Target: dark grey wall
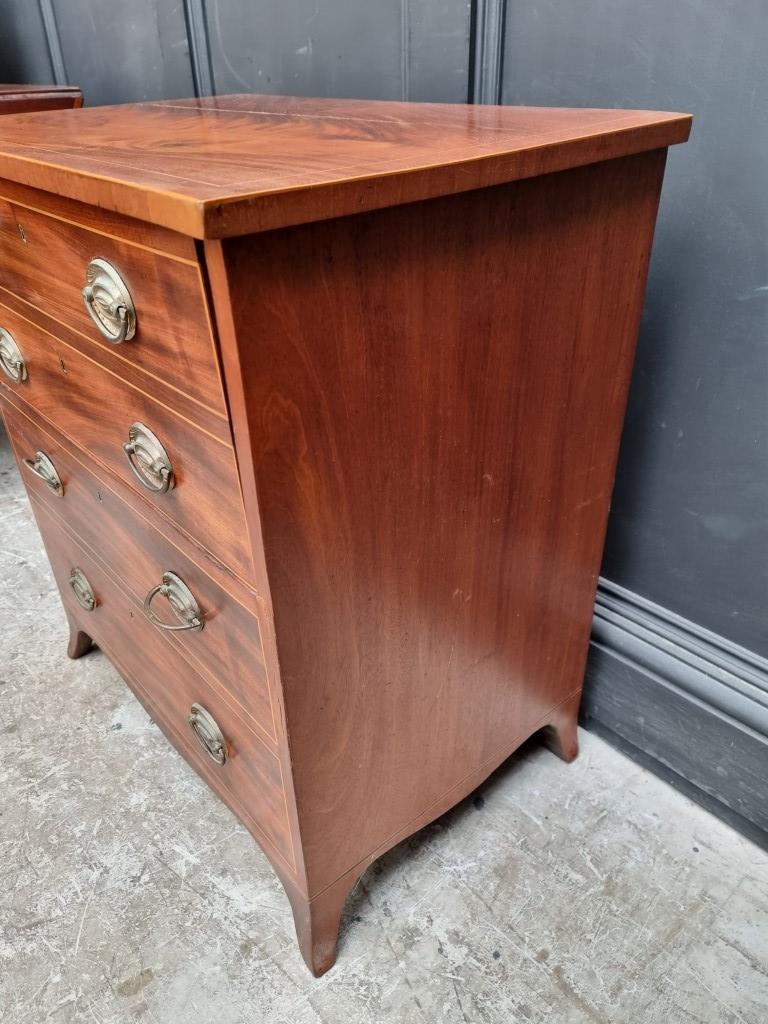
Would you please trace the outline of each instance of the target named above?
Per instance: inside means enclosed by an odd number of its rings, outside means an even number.
[[[54,13],[65,71],[68,79],[82,88],[88,104],[102,104],[193,95],[194,90],[183,4],[169,0],[133,0],[127,2],[66,0],[49,0]]]
[[[208,0],[206,7],[214,90],[219,93],[256,91],[323,96],[466,101],[469,5],[435,0],[409,3],[405,0],[380,0],[368,4],[353,0],[324,3],[319,0],[269,0],[252,6],[249,18],[243,17],[243,0]]]
[[[503,100],[514,104],[620,106],[691,111],[695,118],[691,142],[670,151],[633,386],[625,430],[603,569],[606,577],[768,657],[768,58],[768,9],[765,0],[674,2],[667,0],[602,0],[510,2],[507,12]]]
[[[67,81],[82,87],[87,105],[105,104],[213,93],[250,92],[464,102],[467,98],[469,57],[470,3],[463,0],[258,0],[98,0],[2,0],[0,7],[0,81]]]
[[[0,7],[0,81],[8,83],[50,83],[55,79],[46,38],[41,8],[28,0],[2,0]]]
[[[692,141],[670,153],[605,556],[585,692],[585,721],[748,832],[768,836],[768,806],[762,784],[768,757],[768,157],[768,14],[765,0],[471,0],[98,0],[0,0],[0,80],[77,82],[89,104],[238,91],[543,105],[633,107],[691,111],[696,116]]]

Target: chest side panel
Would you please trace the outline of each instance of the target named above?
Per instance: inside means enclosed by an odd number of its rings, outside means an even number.
[[[594,596],[665,154],[663,150],[496,188],[226,243],[223,257],[235,332],[234,359],[244,382],[241,435],[251,447],[310,893],[318,892],[373,851],[425,821],[444,795],[497,764],[581,688]]]

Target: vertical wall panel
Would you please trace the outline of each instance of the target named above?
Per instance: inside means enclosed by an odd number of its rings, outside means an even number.
[[[765,0],[707,0],[670,4],[665,0],[582,0],[578,2],[508,0],[504,92],[505,103],[575,106],[620,106],[690,111],[695,115],[691,142],[670,152],[603,570],[606,577],[765,657],[768,653],[768,310],[768,22]]]
[[[445,0],[404,0],[407,4],[406,12],[409,35],[407,56],[408,64],[409,92],[405,98],[415,101],[435,101],[461,103],[467,101],[471,4]]]
[[[373,6],[352,0],[266,0],[244,10],[241,0],[210,0],[206,5],[216,93],[255,92],[344,97],[398,98],[401,86],[400,51],[400,0],[381,0]]]
[[[0,0],[0,80],[6,83],[52,84],[54,79],[41,13],[36,0]]]
[[[207,0],[206,7],[216,92],[257,92],[340,97],[387,98],[462,99],[466,97],[466,54],[468,34],[468,11],[465,3],[452,4],[444,0],[380,0],[375,4],[349,0],[266,0],[256,5],[244,5],[242,0]]]
[[[495,105],[501,103],[504,53],[505,48],[506,0],[474,0],[472,13],[473,27],[471,42],[471,69],[469,79],[469,101],[473,103],[491,104]]]
[[[184,7],[180,0],[101,0],[53,0],[64,61],[69,81],[82,87],[87,105],[116,103],[194,95],[194,89],[188,47]]]
[[[471,0],[379,0],[372,4],[354,0],[146,0],[45,0],[52,22],[57,27],[64,74],[70,83],[80,85],[89,105],[189,96],[195,93],[258,92],[344,97],[385,98],[461,102],[467,99]],[[54,81],[38,0],[1,0],[0,5],[0,80]],[[195,67],[190,54],[188,27],[193,28]]]

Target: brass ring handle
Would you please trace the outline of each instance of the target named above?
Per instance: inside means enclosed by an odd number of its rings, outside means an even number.
[[[76,567],[71,570],[68,582],[78,602],[83,609],[89,612],[93,611],[97,605],[97,601],[93,590],[84,573]]]
[[[8,378],[14,383],[21,383],[27,379],[28,373],[24,358],[15,340],[9,331],[0,326],[0,367]]]
[[[215,720],[203,706],[197,703],[192,703],[187,720],[197,740],[209,756],[219,765],[223,765],[226,761],[228,754],[225,737]]]
[[[127,308],[123,304],[106,303],[97,299],[97,294],[93,286],[87,285],[82,288],[82,293],[87,310],[103,335],[113,344],[119,344],[127,340],[129,325]],[[113,332],[105,323],[108,319],[118,328]]]
[[[175,481],[173,471],[168,454],[158,438],[143,424],[136,422],[129,427],[128,435],[129,439],[123,446],[130,468],[139,482],[147,489],[156,493],[165,493],[174,487]]]
[[[22,459],[24,465],[34,474],[46,483],[49,488],[59,497],[63,497],[64,493],[64,487],[53,462],[45,452],[41,451],[36,451],[34,460],[27,458]]]
[[[94,258],[89,263],[86,269],[86,280],[82,292],[85,306],[91,318],[107,341],[114,344],[119,344],[134,337],[136,327],[136,312],[131,295],[125,283],[114,266],[104,259]]]
[[[194,596],[181,578],[167,569],[163,574],[161,583],[151,588],[144,600],[143,609],[150,621],[159,628],[168,631],[202,630],[204,626],[203,614]],[[157,595],[165,597],[180,624],[167,623],[160,619],[152,610],[152,603]]]

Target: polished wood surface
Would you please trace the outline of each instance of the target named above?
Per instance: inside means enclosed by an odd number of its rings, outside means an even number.
[[[197,261],[196,241],[191,237],[102,208],[91,206],[87,202],[68,199],[55,193],[29,187],[6,179],[2,181],[2,196],[16,206],[47,214],[59,220],[87,229],[97,236],[103,235],[131,243],[193,263]]]
[[[249,449],[259,506],[254,544],[263,543],[272,600],[310,903],[343,879],[349,887],[374,856],[468,791],[539,727],[552,725],[570,757],[595,590],[665,154],[656,152],[414,206],[206,245],[215,301],[231,309],[231,333],[219,326],[238,450]],[[306,954],[318,970],[327,936],[319,925]]]
[[[41,310],[30,305],[13,292],[3,288],[0,283],[0,326],[13,330],[9,325],[16,323],[16,333],[51,339],[79,352],[89,361],[98,364],[113,377],[139,391],[149,394],[153,399],[212,437],[230,446],[232,435],[229,421],[220,414],[203,405],[189,394],[180,391],[159,378],[150,376],[132,360],[120,354],[120,346],[106,344],[73,330]]]
[[[332,966],[341,911],[350,888],[374,859],[462,799],[534,732],[567,761],[576,756],[578,708],[597,576],[667,145],[688,137],[689,115],[631,111],[547,110],[239,96],[4,118],[0,128],[0,292],[0,324],[12,332],[28,362],[29,377],[19,384],[0,377],[0,400],[18,457],[47,451],[65,482],[61,499],[23,469],[65,603],[73,658],[101,645],[164,731],[259,840],[289,894],[302,953],[315,975]],[[79,298],[85,262],[96,254],[112,260],[130,283],[139,317],[138,343],[111,346],[96,336]],[[180,574],[207,616],[203,632],[167,636],[148,621],[141,600],[166,568]],[[179,482],[170,494],[153,497],[132,479],[121,446],[133,421],[143,422],[165,443]],[[234,755],[222,768],[203,755],[185,720],[191,701],[201,702],[221,724]],[[74,560],[92,578],[100,602],[93,613],[80,608],[66,582]]]
[[[32,117],[21,115],[5,120],[0,131],[0,176],[202,238],[237,235],[479,188],[686,141],[690,128],[690,115],[658,112],[449,105],[242,95],[94,108]]]
[[[152,715],[191,764],[235,810],[273,855],[277,855],[287,868],[294,869],[294,854],[286,807],[280,761],[248,725],[222,692],[213,690],[204,677],[178,658],[143,616],[141,605],[116,579],[35,496],[32,505],[61,594],[68,618],[73,625],[74,656],[81,655],[85,634],[104,650],[151,711]],[[229,757],[223,766],[216,765],[200,747],[186,721],[192,702],[200,703],[214,716],[227,741]],[[67,581],[72,567],[81,568],[94,590],[98,603],[94,611],[86,613],[77,602]]]
[[[55,429],[46,429],[6,401],[3,408],[9,435],[28,491],[50,507],[54,514],[68,523],[83,545],[105,562],[110,571],[135,598],[141,601],[168,568],[182,578],[195,596],[204,612],[205,626],[201,632],[160,632],[161,637],[173,646],[179,655],[211,680],[211,685],[226,691],[274,747],[277,727],[266,677],[254,600],[243,603],[242,592],[233,595],[218,585],[204,567],[179,546],[174,545],[112,492],[105,480],[94,473],[92,462],[81,452],[77,453]],[[53,461],[65,490],[61,498],[21,463],[25,457],[33,458],[40,449]],[[172,623],[177,622],[171,611],[158,600],[158,613]]]
[[[153,250],[149,244],[135,244],[87,229],[61,218],[43,214],[4,198],[0,189],[0,289],[11,293],[109,353],[109,357],[127,363],[189,397],[226,419],[226,404],[197,261],[181,260]],[[82,295],[87,264],[94,257],[106,259],[117,269],[128,288],[136,308],[137,326],[134,338],[116,346],[103,337],[86,310]]]
[[[231,443],[211,436],[145,390],[133,387],[72,347],[16,316],[11,309],[0,304],[0,325],[11,332],[28,365],[28,380],[13,385],[0,373],[0,389],[5,387],[29,405],[110,473],[120,478],[132,490],[132,503],[140,510],[148,504],[156,514],[169,518],[178,527],[246,579],[251,577],[251,559],[235,456]],[[122,447],[132,422],[141,422],[163,442],[173,467],[175,486],[166,493],[153,493],[135,478]]]
[[[14,84],[0,84],[0,115],[82,107],[83,97],[79,87],[68,86]]]
[[[0,384],[0,413],[6,418],[11,415],[34,427],[48,437],[47,443],[55,445],[80,464],[84,472],[90,474],[96,499],[111,506],[115,503],[128,505],[145,522],[150,516],[152,529],[163,537],[173,546],[183,551],[188,558],[197,564],[225,591],[238,603],[256,614],[260,601],[258,593],[228,566],[183,531],[171,520],[161,516],[152,516],[151,507],[140,503],[128,483],[106,471],[91,460],[87,452],[75,445],[46,420],[42,420],[33,408],[20,399],[14,388]]]

